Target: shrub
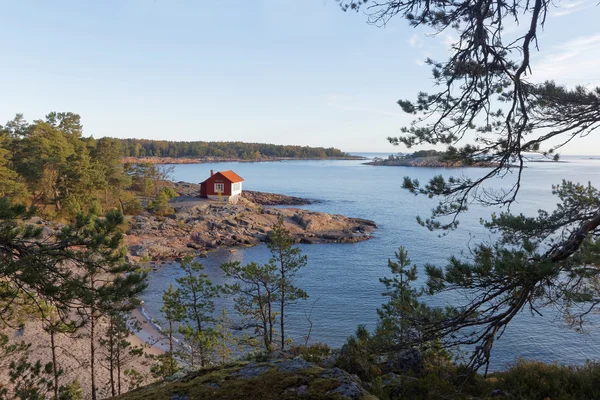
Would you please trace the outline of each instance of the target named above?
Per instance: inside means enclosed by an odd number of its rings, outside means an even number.
[[[507,370],[493,373],[486,378],[479,374],[467,371],[460,366],[453,364],[428,365],[421,374],[405,374],[400,377],[401,384],[395,388],[397,392],[391,393],[393,388],[389,387],[377,388],[385,390],[386,394],[392,399],[431,400],[444,398],[471,399],[490,399],[498,397],[516,399],[548,399],[556,400],[600,399],[600,364],[589,362],[583,366],[564,366],[556,364],[548,364],[540,362],[521,360]]]
[[[37,211],[37,215],[38,215],[44,219],[49,221],[54,220],[57,218],[57,214],[55,210],[49,209],[38,209]]]
[[[153,214],[159,216],[166,216],[174,213],[174,209],[168,203],[170,199],[169,194],[162,190],[154,201],[149,201],[147,206],[147,210]]]
[[[129,201],[125,202],[123,202],[123,210],[124,214],[129,215],[138,215],[142,213],[144,209],[139,199],[138,198],[134,198]]]
[[[89,209],[89,212],[90,214],[95,216],[99,216],[103,215],[103,212],[102,207],[99,201],[98,200],[94,200],[91,205]]]
[[[300,356],[306,361],[311,362],[317,362],[321,361],[327,357],[331,354],[331,350],[327,344],[321,343],[317,343],[309,346],[294,346],[290,348],[290,351],[293,355]]]
[[[520,360],[513,366],[506,371],[491,375],[502,383],[501,388],[517,398],[529,399],[549,397],[553,400],[568,399],[600,399],[600,363],[589,362],[583,366],[568,366]]]
[[[358,375],[363,380],[371,382],[380,372],[376,365],[370,343],[372,337],[364,325],[359,325],[354,336],[349,337],[346,344],[342,347],[340,356],[336,362],[336,366],[352,374]]]
[[[63,202],[64,210],[67,214],[69,216],[73,217],[77,215],[82,212],[82,210],[81,203],[73,196],[67,196]]]
[[[163,187],[160,192],[159,195],[162,194],[169,200],[178,196],[177,192],[173,189],[168,187]]]
[[[250,351],[252,352],[248,352],[244,357],[245,362],[246,361],[257,362],[265,362],[269,360],[269,356],[267,352],[263,351]]]
[[[69,384],[61,387],[60,386],[59,397],[60,400],[83,400],[83,391],[79,379],[75,378],[76,379]]]

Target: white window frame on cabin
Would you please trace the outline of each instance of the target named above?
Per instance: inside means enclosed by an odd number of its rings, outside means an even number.
[[[214,186],[214,192],[217,193],[224,193],[225,186],[224,183],[215,183]]]

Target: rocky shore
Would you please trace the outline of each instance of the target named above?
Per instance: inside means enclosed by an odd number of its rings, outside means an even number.
[[[438,156],[433,156],[431,157],[419,157],[399,159],[397,158],[392,160],[388,159],[379,159],[364,163],[365,165],[382,166],[397,166],[414,167],[437,168],[460,168],[467,167],[490,168],[496,166],[496,163],[488,162],[476,162],[468,164],[462,161],[453,161],[445,160]]]
[[[318,200],[314,200],[278,194],[254,191],[245,190],[242,194],[243,197],[253,203],[261,205],[305,205],[309,204],[318,203]]]
[[[158,261],[175,260],[189,254],[204,254],[208,251],[223,247],[239,247],[252,246],[269,240],[269,233],[280,215],[284,218],[284,225],[296,239],[297,243],[350,243],[368,240],[377,226],[373,221],[293,208],[269,208],[264,205],[296,205],[312,203],[312,200],[259,192],[249,192],[236,204],[220,203],[190,196],[191,193],[197,193],[195,185],[183,182],[173,183],[173,188],[181,195],[172,200],[173,214],[165,217],[160,217],[145,213],[141,215],[128,217],[129,223],[125,239],[129,256],[133,261]]]

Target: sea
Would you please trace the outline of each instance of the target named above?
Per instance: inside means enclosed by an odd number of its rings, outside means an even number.
[[[370,166],[359,160],[300,160],[255,163],[242,162],[175,165],[172,180],[198,183],[206,179],[212,170],[233,170],[244,178],[244,189],[278,193],[318,200],[300,208],[373,220],[378,226],[371,239],[360,243],[298,245],[309,262],[296,276],[296,284],[308,293],[309,299],[290,306],[286,330],[293,342],[298,344],[322,342],[332,347],[341,347],[360,323],[373,330],[377,321],[377,310],[386,299],[381,295],[384,288],[378,279],[390,275],[387,263],[399,246],[403,246],[420,273],[417,286],[425,282],[424,264],[445,265],[450,256],[469,257],[469,248],[480,242],[492,242],[495,236],[481,225],[481,220],[507,209],[473,204],[460,218],[457,230],[442,236],[419,225],[416,216],[428,217],[439,200],[414,195],[401,188],[405,175],[424,183],[436,175],[477,178],[487,171],[479,168],[435,168]],[[542,315],[525,310],[515,318],[493,348],[491,370],[502,369],[522,359],[569,364],[582,364],[589,360],[600,360],[600,317],[592,315],[584,333],[577,332],[567,327],[562,317],[554,308],[540,309]],[[521,189],[510,211],[533,216],[541,209],[552,211],[560,200],[552,194],[552,185],[560,184],[563,180],[600,185],[600,156],[562,156],[560,162],[528,162],[523,172]],[[219,266],[224,262],[231,261],[265,263],[271,257],[266,245],[234,250],[220,249],[199,260],[212,281],[218,285],[227,282]],[[176,263],[167,263],[150,274],[149,286],[142,296],[146,312],[160,321],[162,293],[181,274]],[[429,304],[439,306],[459,304],[463,299],[453,294],[443,294],[423,299]],[[517,181],[514,173],[486,182],[486,189],[498,190],[511,187]],[[225,308],[233,321],[237,318],[230,298],[217,298],[217,310]],[[389,153],[353,153],[367,158],[388,157]]]

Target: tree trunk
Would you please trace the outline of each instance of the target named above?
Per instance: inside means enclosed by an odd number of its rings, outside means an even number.
[[[122,352],[121,345],[121,341],[119,337],[117,335],[116,356],[117,378],[117,391],[119,396],[121,393],[121,350]]]
[[[281,310],[280,311],[280,318],[281,340],[281,351],[283,351],[285,343],[284,324],[284,320],[285,314],[284,316],[285,300],[285,270],[284,266],[283,255],[280,251],[280,280],[281,278],[280,287],[280,294],[281,298],[280,305]]]
[[[268,295],[267,296],[268,318],[269,326],[269,346],[268,351],[272,351],[273,337],[273,326],[274,324],[272,316],[272,302],[271,293],[267,291]]]
[[[41,192],[39,193],[34,195],[31,202],[30,208],[34,206],[42,197],[43,196],[43,192]]]
[[[263,324],[264,332],[263,338],[266,351],[268,352],[270,348],[269,337],[268,333],[268,329],[267,320],[265,319]]]
[[[109,332],[109,365],[110,377],[111,391],[112,397],[116,396],[115,384],[114,371],[114,364],[115,350],[114,339],[115,329],[113,317],[111,315],[110,319]]]
[[[59,386],[58,382],[59,374],[57,362],[56,352],[55,337],[55,333],[54,328],[51,324],[50,329],[51,348],[52,354],[53,371],[54,379],[54,392],[55,400],[59,400]]]
[[[266,351],[268,352],[270,348],[269,335],[268,322],[270,317],[265,314],[265,305],[263,302],[261,295],[260,285],[257,283],[257,294],[258,306],[260,310],[263,328],[263,340],[265,347]]]
[[[169,374],[172,375],[174,374],[173,367],[173,322],[169,320],[169,367],[168,365]]]
[[[95,370],[95,347],[94,342],[95,338],[94,333],[94,328],[95,318],[93,314],[94,310],[92,307],[92,315],[90,319],[90,353],[91,361],[90,359],[91,375],[91,390],[92,400],[97,400],[96,393]]]
[[[198,310],[197,304],[198,302],[197,298],[197,294],[194,290],[193,295],[193,302],[194,300],[193,308],[197,325],[197,332],[198,334],[202,333],[202,324],[199,311]],[[205,365],[205,353],[204,344],[200,343],[199,349],[200,363],[203,368]],[[193,355],[192,358],[193,360]]]
[[[91,313],[90,320],[90,357],[91,379],[91,394],[92,400],[97,400],[96,388],[95,371],[95,342],[94,344],[95,336],[95,305],[93,299],[90,308]],[[92,277],[91,282],[92,296],[95,296],[94,289],[94,277]]]

